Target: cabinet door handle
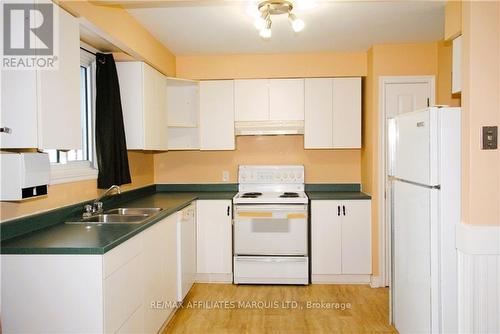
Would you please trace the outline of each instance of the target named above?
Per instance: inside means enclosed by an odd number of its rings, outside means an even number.
[[[9,134],[12,133],[12,129],[8,127],[0,127],[0,133],[5,133]]]
[[[345,217],[346,213],[345,206],[344,205],[342,206],[343,210],[343,214]]]
[[[227,216],[230,216],[230,206],[228,206],[227,209]]]
[[[337,213],[339,217],[340,215],[340,204],[338,207],[338,212]]]

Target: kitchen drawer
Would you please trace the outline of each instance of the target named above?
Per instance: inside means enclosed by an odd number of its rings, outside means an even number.
[[[104,278],[106,278],[112,274],[142,252],[143,234],[141,233],[113,249],[104,255],[104,264],[103,262],[104,271],[103,269]]]
[[[242,283],[257,284],[271,284],[275,283],[286,284],[308,284],[308,257],[268,257],[234,256],[234,283],[238,284]]]
[[[143,268],[141,262],[141,255],[137,255],[125,265],[121,267],[104,280],[104,311],[105,333],[114,333],[126,323],[127,321],[142,304],[143,294]]]

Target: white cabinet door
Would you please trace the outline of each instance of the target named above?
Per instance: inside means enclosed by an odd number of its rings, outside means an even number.
[[[159,72],[147,64],[143,63],[143,92],[144,96],[143,100],[144,138],[144,145],[143,149],[150,150],[168,150],[168,129],[166,99],[166,78]]]
[[[174,304],[177,300],[177,246],[176,248],[178,212],[159,222],[144,232],[144,243],[142,256],[143,262],[144,284],[144,296],[143,300],[144,308],[144,333],[157,333],[165,321],[174,309],[168,305],[159,305],[167,307],[154,308],[150,306],[155,302],[164,302]]]
[[[82,145],[81,111],[80,104],[80,48],[79,27],[77,19],[65,11],[55,6],[59,13],[59,41],[58,70],[44,70],[38,71],[38,85],[37,89],[38,99],[38,148],[45,149],[79,149]]]
[[[120,96],[122,108],[127,149],[142,149],[144,146],[144,122],[142,109],[144,96],[142,95],[143,87],[142,62],[117,62],[116,66],[119,82]]]
[[[461,57],[462,41],[462,36],[459,36],[453,40],[452,45],[452,94],[461,92],[461,66],[462,60],[461,62],[462,55]]]
[[[9,129],[10,133],[4,131],[0,133],[0,148],[36,148],[38,144],[37,139],[37,123],[36,72],[35,70],[1,70],[1,98],[0,121],[0,127]]]
[[[352,200],[350,201],[342,201],[342,274],[371,274],[372,270],[371,247],[371,200]]]
[[[116,65],[120,87],[120,94],[122,106],[126,139],[128,149],[168,150],[168,129],[166,99],[166,78],[160,73],[148,65],[142,62],[118,62]]]
[[[230,80],[219,80],[217,81],[202,81],[200,84],[200,150],[235,150],[234,117],[234,81]]]
[[[311,201],[311,225],[312,275],[328,275],[341,274],[342,245],[341,230],[341,221],[340,210],[341,202],[337,201],[322,200]]]
[[[232,235],[231,200],[197,200],[197,270],[198,274],[223,274],[230,275],[232,272]]]
[[[304,79],[270,79],[269,84],[270,90],[269,95],[270,115],[269,120],[285,121],[304,121]]]
[[[235,121],[265,121],[269,120],[269,79],[252,79],[250,80],[234,80],[235,108]]]
[[[310,79],[305,79],[305,94],[304,147],[307,149],[312,149],[333,148],[333,82],[332,78],[312,78]]]
[[[333,148],[361,148],[361,78],[333,78]]]

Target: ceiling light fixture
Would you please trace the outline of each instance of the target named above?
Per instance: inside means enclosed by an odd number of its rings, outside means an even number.
[[[271,16],[274,15],[278,15],[287,14],[293,30],[296,32],[300,32],[304,29],[305,25],[304,21],[296,17],[296,15],[292,13],[293,8],[293,4],[291,1],[283,0],[266,0],[258,3],[258,12],[261,14],[254,20],[254,25],[257,30],[259,30],[259,35],[263,38],[268,39],[272,36],[271,27],[272,23]]]

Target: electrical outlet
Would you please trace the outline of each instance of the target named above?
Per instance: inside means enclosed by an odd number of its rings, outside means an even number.
[[[485,150],[490,150],[497,149],[498,145],[498,127],[496,126],[483,126],[482,129],[482,149]]]
[[[224,182],[228,182],[229,180],[229,171],[223,171],[222,174],[222,181]]]

